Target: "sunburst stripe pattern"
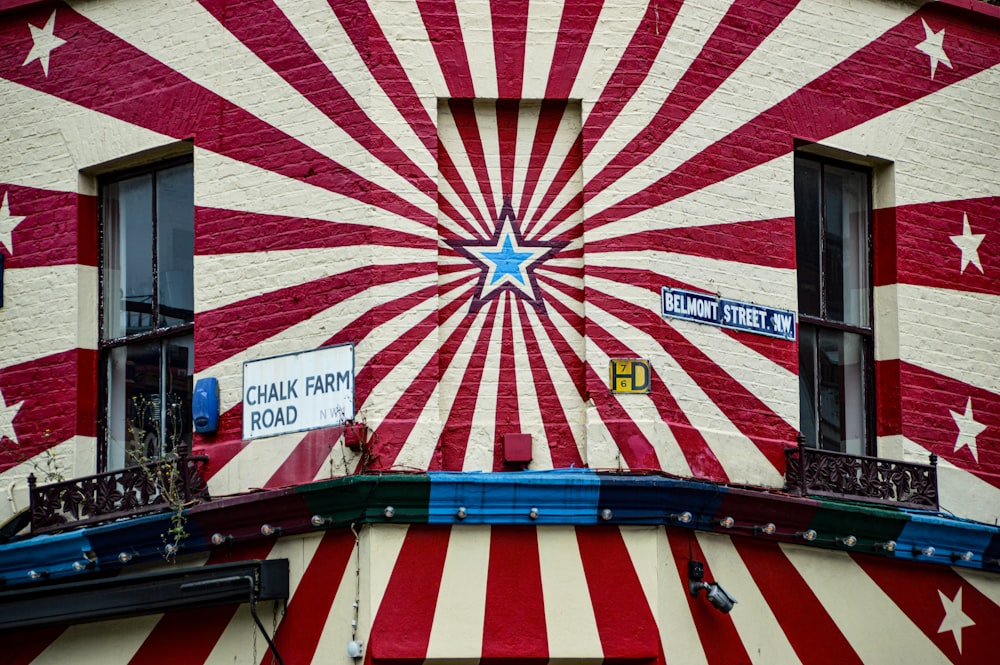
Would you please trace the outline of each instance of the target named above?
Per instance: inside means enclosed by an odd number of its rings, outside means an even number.
[[[652,184],[591,216],[591,223],[597,226],[627,218],[640,210],[651,210],[678,197],[785,154],[793,148],[793,139],[805,136],[814,141],[820,141],[934,92],[997,64],[1000,60],[996,36],[950,18],[952,9],[926,6],[848,59],[692,157]],[[958,34],[968,48],[957,59],[952,70],[935,80],[927,78],[925,56],[910,46],[920,43],[924,36],[921,20],[931,20]],[[886,82],[892,89],[874,92],[865,87],[863,73],[869,62],[899,58],[899,53],[907,56],[898,65],[896,78]],[[712,170],[710,176],[703,175],[704,166],[717,162],[724,167]],[[586,191],[605,188],[608,183],[588,183]],[[836,99],[850,100],[843,104],[831,99],[829,90],[837,90]],[[765,142],[753,137],[767,137]]]
[[[98,57],[102,68],[68,68],[56,70],[42,80],[34,72],[24,69],[18,55],[28,50],[22,35],[9,30],[0,36],[0,40],[18,45],[0,59],[0,76],[27,85],[35,85],[40,90],[79,105],[178,139],[193,137],[197,146],[347,195],[363,192],[375,203],[396,214],[432,225],[434,218],[393,192],[382,189],[314,149],[280,131],[241,108],[173,70],[74,11],[64,7],[58,11],[57,25],[72,36],[62,48],[69,49],[64,55],[79,62],[88,62]],[[156,79],[159,87],[140,97],[116,91],[112,85],[122,86],[139,85],[135,78],[141,70],[142,81]],[[193,109],[196,113],[176,112],[177,108]],[[272,146],[266,151],[257,150],[261,144]],[[212,113],[222,122],[210,122]],[[95,94],[94,90],[104,90],[105,94]]]
[[[712,401],[761,451],[779,471],[784,469],[784,448],[794,440],[797,431],[771,409],[747,386],[742,385],[725,373],[702,352],[679,334],[659,316],[646,309],[635,310],[618,298],[594,291],[587,300],[613,316],[615,312],[631,311],[630,318],[637,330],[646,334],[663,348],[657,350],[668,353],[680,369],[692,377],[700,377],[698,383]],[[663,389],[668,391],[673,382],[666,380],[655,366],[652,371],[664,381]],[[739,416],[752,411],[756,416],[750,419]],[[673,421],[682,427],[687,418]],[[662,413],[665,421],[670,422],[668,413]],[[622,353],[616,352],[608,355],[619,357]],[[623,349],[625,357],[633,356]],[[760,387],[754,386],[755,390],[762,391]],[[588,336],[592,329],[588,324]]]
[[[217,0],[198,0],[226,29],[262,59],[267,65],[368,151],[373,157],[394,170],[423,193],[432,198],[435,188],[433,178],[411,160],[410,156],[370,118],[313,49],[279,7],[269,0],[243,2],[236,6]],[[269,26],[267,31],[259,30],[261,23]]]
[[[753,2],[739,2],[717,9],[717,18],[704,17],[711,29],[705,31],[706,42],[688,63],[663,87],[663,49],[695,21],[686,6],[644,5],[647,14],[634,17],[615,38],[620,59],[595,67],[595,55],[609,34],[610,7],[595,3],[564,9],[547,20],[560,27],[553,40],[551,62],[529,64],[546,72],[543,96],[564,96],[590,84],[588,96],[599,101],[584,108],[582,130],[574,132],[566,121],[572,114],[563,100],[544,99],[537,123],[521,118],[525,103],[508,100],[493,105],[493,113],[479,118],[471,98],[507,86],[506,90],[530,91],[533,83],[524,77],[501,80],[501,72],[517,72],[519,61],[526,73],[532,47],[527,36],[540,20],[525,4],[517,15],[504,15],[488,2],[478,5],[431,1],[413,3],[427,34],[448,34],[456,38],[446,59],[442,50],[434,63],[445,85],[474,93],[446,103],[453,114],[457,108],[456,133],[461,139],[453,151],[439,154],[440,177],[437,219],[431,221],[433,198],[427,176],[433,139],[426,134],[435,121],[429,117],[428,79],[410,65],[392,64],[403,53],[400,35],[385,18],[385,10],[358,3],[351,15],[344,8],[318,6],[330,15],[315,10],[294,10],[286,3],[260,3],[223,13],[221,6],[207,0],[173,9],[191,25],[214,25],[215,20],[229,28],[223,38],[226,48],[237,48],[241,62],[250,63],[254,72],[270,72],[267,80],[283,79],[296,91],[293,104],[300,114],[308,107],[328,115],[331,125],[338,125],[348,141],[366,151],[373,169],[352,169],[330,159],[327,143],[317,140],[313,146],[311,130],[293,130],[249,102],[231,84],[205,75],[203,68],[175,54],[165,59],[162,41],[127,25],[117,9],[59,7],[54,21],[59,37],[67,42],[54,52],[51,73],[38,65],[26,66],[27,32],[8,32],[15,48],[0,70],[9,79],[126,123],[132,122],[168,136],[194,135],[200,156],[220,164],[223,158],[306,185],[318,178],[279,163],[276,155],[245,153],[246,145],[221,149],[221,133],[238,126],[290,156],[304,149],[310,161],[325,155],[323,169],[333,168],[360,188],[320,183],[330,192],[382,207],[385,231],[370,226],[367,237],[357,230],[357,244],[383,254],[386,247],[406,247],[410,235],[395,231],[392,219],[437,231],[441,237],[484,237],[494,227],[503,195],[514,196],[513,205],[528,239],[579,239],[585,227],[590,232],[602,224],[616,229],[585,248],[575,244],[539,267],[541,289],[556,289],[558,295],[542,294],[540,302],[551,303],[557,322],[540,343],[557,349],[561,326],[573,325],[582,333],[591,322],[584,316],[582,291],[574,295],[562,275],[605,275],[611,260],[628,260],[648,250],[653,262],[675,253],[725,262],[770,266],[792,272],[790,244],[777,244],[772,262],[759,254],[740,256],[740,244],[754,239],[754,229],[769,229],[772,235],[791,223],[789,218],[741,220],[715,227],[693,225],[686,231],[658,226],[641,228],[653,222],[662,201],[677,201],[672,183],[686,188],[684,173],[692,174],[731,147],[742,155],[751,147],[745,140],[755,130],[775,139],[756,159],[723,168],[709,180],[693,180],[692,198],[711,188],[704,184],[730,183],[740,174],[789,159],[789,136],[830,137],[923,103],[952,86],[963,91],[967,81],[997,64],[996,37],[956,16],[956,9],[942,6],[926,7],[873,36],[857,35],[861,48],[849,47],[845,56],[819,77],[769,105],[741,110],[749,120],[722,134],[719,142],[683,157],[677,168],[651,178],[639,167],[656,157],[686,129],[699,123],[701,108],[715,103],[726,85],[741,80],[775,40],[787,38],[810,7],[800,3],[769,6],[762,16]],[[486,437],[497,441],[503,433],[502,411],[521,429],[548,428],[546,423],[532,423],[525,405],[539,398],[516,400],[509,380],[524,368],[509,356],[527,347],[528,334],[544,332],[537,316],[507,294],[501,305],[487,312],[491,343],[500,343],[492,356],[458,366],[445,354],[437,359],[437,372],[423,374],[429,381],[440,381],[443,367],[468,378],[456,403],[437,403],[440,391],[431,392],[419,405],[422,418],[437,410],[441,437],[446,431],[458,432],[450,455],[453,464],[460,458],[464,469],[473,432],[492,432]],[[363,307],[380,291],[339,284],[332,276],[264,291],[253,300],[241,298],[228,302],[206,294],[202,302],[209,306],[199,313],[198,367],[200,372],[225,367],[231,372],[238,359],[266,354],[274,346],[264,330],[253,330],[239,342],[220,349],[203,340],[239,324],[292,330],[308,325],[336,300],[351,300]],[[75,81],[75,87],[65,73],[66,58],[98,53],[98,44],[120,46],[122,55],[100,50],[111,71],[121,74],[114,86],[129,86],[140,69],[172,84],[178,94],[189,100],[193,108],[221,108],[225,125],[214,129],[203,114],[179,128],[164,114],[138,118],[137,104],[129,101],[82,100],[81,87],[92,87],[93,79]],[[268,230],[302,225],[305,235],[283,234],[274,244],[239,239],[239,223],[256,224],[272,213],[235,214],[227,220],[225,207],[200,206],[197,219],[210,225],[199,229],[228,227],[200,247],[199,264],[224,276],[223,263],[238,265],[265,256],[269,262],[275,249],[351,246],[354,240],[323,238],[323,223],[318,219],[299,220],[290,214]],[[369,132],[362,127],[380,127],[386,117],[354,96],[356,82],[343,85],[329,65],[329,48],[304,26],[307,15],[335,20],[339,47],[351,46],[367,66],[359,75],[369,83],[377,83],[407,126]],[[994,286],[964,249],[956,260],[957,248],[950,239],[963,233],[958,217],[942,245],[961,269],[953,272],[916,271],[919,260],[916,244],[901,248],[898,281],[907,284],[933,274],[934,286],[969,293],[993,294]],[[977,233],[976,216],[988,215],[997,206],[995,197],[950,203],[904,206],[898,212],[898,224],[926,228],[920,218],[953,215],[970,206],[973,216],[971,233]],[[925,36],[925,27],[948,30],[949,39],[964,47],[946,68],[927,78],[927,58],[915,45]],[[901,72],[888,94],[856,91],[857,74],[872,63],[890,63]],[[294,39],[296,56],[309,66],[299,69],[249,29],[262,18]],[[657,86],[656,102],[627,138],[611,128],[625,121],[623,114],[634,92],[648,93]],[[743,334],[724,333],[748,348],[760,351],[789,372],[796,368],[788,348]],[[626,57],[635,58],[639,52],[653,55],[649,68],[624,87],[624,96],[611,94],[622,86],[612,72],[622,72]],[[734,27],[751,15],[754,36],[721,58],[710,57]],[[583,369],[587,355],[579,351],[567,360],[542,359],[579,383],[592,371]],[[258,317],[268,307],[289,308],[309,289],[334,290],[328,299],[314,296],[308,306],[280,316]],[[845,94],[860,101],[843,113],[820,103],[826,86],[848,91]],[[741,385],[759,403],[753,411],[766,414],[765,419],[787,420],[782,407],[773,407],[760,388]],[[438,275],[460,270],[460,258],[438,245]],[[705,352],[699,362],[714,366],[712,376],[730,376],[723,354]],[[567,444],[577,415],[564,412],[558,417],[559,445]],[[967,368],[964,362],[945,367],[930,362],[924,368],[958,378]],[[389,262],[374,269],[382,275],[375,282],[387,287],[400,263]],[[467,417],[470,405],[492,404],[490,422]],[[386,414],[398,407],[398,395],[382,397],[370,406]],[[432,303],[432,294],[424,289],[411,306],[409,295],[401,295],[400,308]],[[903,361],[925,365],[906,353],[912,353],[913,332],[902,336]],[[689,262],[657,278],[683,278],[699,263]],[[597,367],[589,380],[591,389],[581,393],[582,398],[595,395],[603,368]],[[306,467],[315,469],[317,452],[308,445],[301,445]],[[416,263],[410,277],[432,279],[434,269]],[[605,287],[593,293],[623,300],[624,287]],[[488,329],[469,326],[467,318],[454,335],[477,335]],[[992,393],[988,377],[975,376],[967,383]],[[695,349],[710,343],[706,336],[689,336],[684,343]],[[726,413],[734,429],[757,428],[761,423],[736,422],[739,417]],[[414,242],[430,248],[431,235],[412,235]],[[983,244],[981,263],[989,267],[991,245]],[[906,299],[931,294],[931,291],[899,291]],[[368,16],[371,32],[363,41],[360,24]],[[333,86],[337,94],[321,99],[319,88]],[[500,377],[496,387],[483,387],[483,377]],[[490,58],[480,57],[478,46],[489,42]],[[641,207],[629,208],[634,197],[649,198]],[[454,152],[453,167],[441,169],[441,154],[447,162]],[[370,351],[359,345],[361,368]],[[563,449],[571,460],[579,442]],[[499,465],[499,450],[492,448],[493,468]],[[470,342],[472,350],[486,351],[488,345]],[[777,131],[775,123],[791,120],[790,127]],[[661,400],[655,409],[679,409]],[[798,110],[823,109],[808,118]],[[574,155],[583,155],[583,168],[575,166]],[[641,334],[656,330],[653,318]],[[452,348],[461,348],[461,337],[453,337]],[[127,59],[135,63],[133,71],[124,70]],[[348,226],[331,226],[331,236]],[[901,226],[898,238],[910,239]],[[685,102],[679,106],[668,101],[677,98]],[[606,172],[622,167],[612,178]],[[259,319],[253,324],[235,319]],[[501,36],[495,26],[506,25]],[[401,449],[407,441],[391,443]],[[302,258],[324,254],[301,253]],[[34,12],[42,19],[50,12]],[[584,77],[594,74],[592,85]],[[582,176],[592,166],[603,165]],[[502,58],[511,49],[512,59]]]

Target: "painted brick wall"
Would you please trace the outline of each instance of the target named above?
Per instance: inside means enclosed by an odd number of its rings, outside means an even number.
[[[5,306],[0,311],[0,489],[23,502],[23,477],[57,449],[70,476],[87,472],[97,432],[97,176],[129,156],[165,154],[187,141],[195,163],[196,374],[220,379],[223,412],[220,433],[195,442],[209,456],[212,491],[221,494],[367,470],[505,468],[499,443],[505,433],[531,433],[537,454],[529,468],[584,464],[778,488],[799,425],[797,349],[795,343],[660,317],[660,287],[685,288],[789,310],[797,309],[791,159],[796,145],[813,142],[876,164],[878,427],[880,454],[921,461],[932,451],[941,459],[942,504],[954,513],[992,521],[1000,504],[1000,373],[996,368],[996,227],[1000,214],[999,26],[993,13],[973,13],[951,4],[726,1],[484,4],[391,0],[320,3],[163,2],[144,11],[110,0],[101,3],[14,6],[0,13],[0,243],[6,259]],[[357,417],[373,434],[361,454],[343,447],[338,429],[246,441],[241,436],[243,362],[345,342],[355,343]],[[608,361],[619,357],[648,359],[654,372],[649,395],[613,395],[608,389]],[[495,243],[504,289],[476,308],[495,273],[447,248],[446,238]],[[443,141],[441,107],[476,100],[484,108],[537,105],[543,111],[526,122],[503,112],[473,112]],[[526,224],[521,246],[495,236],[506,197]],[[531,254],[533,242],[559,249],[545,256]]]

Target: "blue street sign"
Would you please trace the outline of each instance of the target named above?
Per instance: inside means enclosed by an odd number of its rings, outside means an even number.
[[[794,341],[796,336],[795,313],[790,311],[717,297],[713,295],[678,289],[661,287],[661,316],[685,320]]]

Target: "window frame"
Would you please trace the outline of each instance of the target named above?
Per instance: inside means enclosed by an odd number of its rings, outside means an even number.
[[[194,320],[180,324],[161,326],[159,305],[158,220],[156,174],[183,165],[191,165],[193,174],[193,154],[189,154],[153,161],[140,165],[97,175],[98,313],[98,394],[96,471],[100,473],[109,471],[109,405],[110,389],[108,377],[108,368],[112,353],[116,349],[145,342],[160,342],[162,363],[162,341],[194,334]],[[105,202],[105,190],[107,186],[145,175],[153,176],[151,192],[152,292],[152,329],[112,338],[107,338],[106,319],[107,305],[106,301],[107,229]],[[164,366],[160,365],[160,377],[162,386]],[[189,452],[175,449],[175,453]]]
[[[802,362],[802,337],[807,334],[814,334],[813,347],[816,351],[813,361],[813,382],[812,391],[815,407],[815,430],[811,438],[803,431],[807,444],[822,449],[821,427],[819,339],[823,329],[860,336],[863,367],[862,388],[864,393],[862,405],[865,433],[860,454],[874,457],[877,451],[875,340],[874,275],[874,188],[875,184],[874,169],[857,163],[797,149],[794,154],[793,179],[800,159],[819,165],[819,259],[819,294],[820,316],[803,313],[801,302],[798,308],[799,332],[797,344],[800,367]],[[827,236],[825,170],[829,166],[861,174],[865,177],[866,228],[865,233],[865,264],[867,291],[867,326],[848,323],[828,318],[826,243]],[[796,232],[796,266],[799,264],[798,243],[799,217],[797,209],[794,216]],[[797,188],[793,181],[793,192]],[[800,386],[802,380],[800,368]]]

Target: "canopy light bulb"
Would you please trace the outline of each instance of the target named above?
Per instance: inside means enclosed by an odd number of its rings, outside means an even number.
[[[131,561],[134,557],[133,553],[123,551],[118,555],[118,559],[120,563],[125,564]]]
[[[776,533],[776,525],[770,522],[755,528],[755,531],[768,535],[772,535]]]
[[[816,540],[818,534],[814,529],[809,529],[799,534],[803,540],[811,542]]]
[[[953,552],[951,556],[953,561],[957,561],[968,562],[972,560],[974,556],[973,552],[968,551],[961,553],[957,552]]]
[[[894,552],[896,549],[896,542],[893,540],[889,540],[884,542],[878,543],[875,544],[875,547],[884,551],[889,552]]]
[[[260,532],[262,536],[269,537],[281,534],[281,527],[275,526],[268,524],[262,524]]]
[[[853,547],[856,545],[857,541],[856,537],[852,535],[848,535],[848,536],[836,539],[836,543],[843,545],[847,547]]]
[[[173,556],[177,554],[179,550],[179,546],[175,543],[169,543],[164,546],[164,551],[167,556]]]
[[[932,557],[935,553],[935,548],[932,546],[928,546],[923,548],[914,548],[914,554],[920,556]]]
[[[79,572],[83,571],[89,567],[89,562],[75,561],[72,566],[75,571]]]
[[[693,517],[692,513],[688,511],[683,512],[678,514],[674,514],[670,515],[670,520],[678,522],[685,524],[692,522]]]
[[[735,522],[734,518],[730,516],[727,516],[718,521],[718,524],[724,528],[729,529],[733,528],[735,526]]]
[[[221,533],[214,533],[211,538],[211,544],[217,546],[223,545],[232,541],[232,535],[225,535]]]
[[[457,510],[455,515],[457,519],[464,520],[467,516],[467,510],[464,506],[460,506]]]
[[[317,514],[312,516],[310,522],[312,526],[316,528],[320,528],[332,524],[332,520]]]
[[[532,507],[529,511],[529,515],[530,519],[534,520],[538,518],[539,514],[539,511],[537,507]]]
[[[46,578],[49,576],[49,572],[46,570],[41,571],[35,570],[29,570],[28,576],[30,579],[35,580]]]
[[[386,519],[390,519],[394,517],[395,513],[395,510],[393,506],[388,506],[384,509],[383,513]]]
[[[607,521],[611,520],[613,517],[613,511],[609,508],[605,508],[600,511],[600,516],[602,520]]]

